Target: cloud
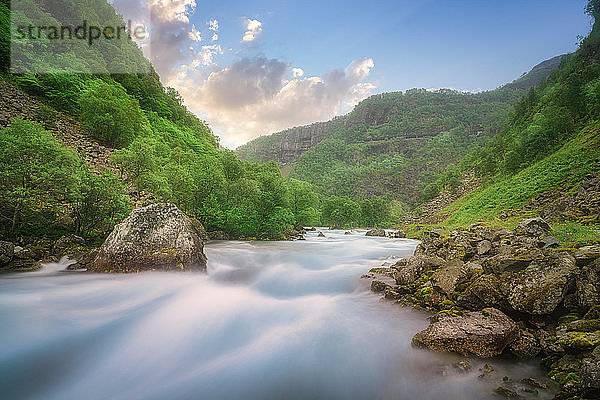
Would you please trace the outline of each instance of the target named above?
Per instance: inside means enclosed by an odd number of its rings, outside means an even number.
[[[303,76],[304,75],[304,71],[300,68],[292,68],[292,73],[294,78],[299,78]]]
[[[218,20],[214,19],[211,19],[209,22],[209,30],[214,31],[212,32],[217,32],[219,29],[219,24]]]
[[[188,35],[190,39],[196,42],[198,42],[202,41],[202,37],[200,32],[196,29],[194,25],[192,25],[192,28]]]
[[[374,65],[373,60],[368,58],[354,61],[344,69],[329,70],[321,76],[305,77],[302,70],[279,60],[261,57],[257,58],[243,58],[223,68],[215,70],[201,78],[188,75],[175,84],[181,93],[190,109],[208,120],[210,124],[221,137],[224,146],[235,147],[262,134],[267,134],[291,127],[330,119],[336,115],[347,112],[356,104],[369,95],[375,87],[372,83],[364,82]]]
[[[189,23],[189,19],[187,15],[189,11],[194,9],[196,5],[195,0],[148,0],[148,6],[152,12],[152,17],[157,20],[163,22],[176,22],[174,21]]]
[[[242,38],[242,42],[251,42],[258,38],[263,32],[262,26],[262,22],[257,20],[245,19],[246,30],[247,29]]]

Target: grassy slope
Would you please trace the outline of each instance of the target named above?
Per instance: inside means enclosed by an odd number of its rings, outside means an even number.
[[[514,175],[496,177],[494,181],[480,187],[458,200],[442,212],[452,213],[440,226],[449,229],[480,222],[492,225],[513,228],[522,217],[536,215],[534,210],[508,218],[502,218],[501,213],[506,210],[518,210],[528,203],[531,198],[560,186],[570,187],[575,190],[583,178],[589,173],[600,172],[600,165],[597,161],[600,156],[600,122],[592,122],[575,137],[554,153]],[[565,245],[582,244],[600,242],[599,225],[585,225],[575,222],[565,222],[553,225],[554,233]]]

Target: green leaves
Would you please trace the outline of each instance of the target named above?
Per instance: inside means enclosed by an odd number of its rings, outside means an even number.
[[[74,151],[61,145],[52,134],[44,130],[40,124],[30,121],[14,120],[10,127],[0,131],[0,216],[9,233],[13,234],[23,230],[50,229],[54,226],[58,212],[71,212],[74,222],[73,230],[78,233],[91,234],[97,229],[109,229],[128,212],[128,205],[124,196],[121,182],[111,175],[96,176],[79,158]]]
[[[100,79],[96,79],[87,83],[86,88],[79,99],[78,104],[80,109],[79,116],[82,122],[89,128],[96,138],[110,145],[121,147],[127,146],[138,136],[143,136],[149,134],[150,130],[149,122],[139,107],[137,100],[129,96],[121,85],[117,83],[108,83]]]

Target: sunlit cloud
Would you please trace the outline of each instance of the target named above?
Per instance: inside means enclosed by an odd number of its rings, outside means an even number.
[[[257,39],[263,32],[262,26],[262,22],[256,20],[246,19],[245,22],[246,27],[246,31],[243,36],[242,42],[251,42]]]

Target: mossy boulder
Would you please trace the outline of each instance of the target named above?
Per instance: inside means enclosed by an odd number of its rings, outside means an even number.
[[[502,354],[505,348],[519,338],[519,329],[513,320],[497,309],[487,308],[481,311],[468,313],[461,316],[440,318],[437,322],[432,323],[428,328],[416,334],[411,342],[417,347],[443,352],[454,352],[464,355],[473,355],[479,357],[490,357]]]
[[[157,203],[146,207],[134,210],[129,217],[117,225],[100,248],[96,257],[93,262],[89,264],[88,271],[105,272],[119,272],[126,273],[153,270],[187,270],[202,271],[206,269],[206,258],[203,252],[203,243],[201,235],[196,226],[189,218],[174,205],[166,203]]]
[[[574,259],[568,252],[564,252],[555,257],[548,257],[543,260],[531,263],[525,270],[517,272],[505,272],[501,277],[501,290],[514,310],[529,314],[538,315],[551,314],[562,301],[566,292],[568,283],[573,280],[577,270]]]

